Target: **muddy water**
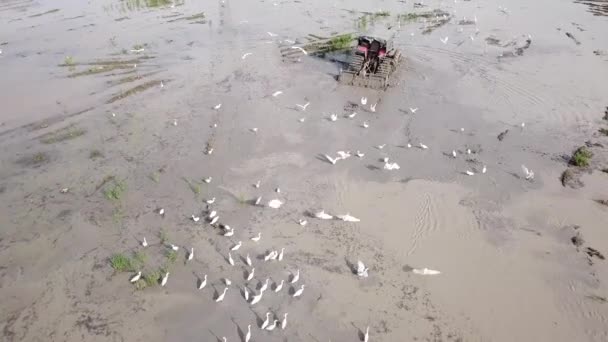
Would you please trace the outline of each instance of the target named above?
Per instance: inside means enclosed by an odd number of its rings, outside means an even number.
[[[606,340],[608,272],[604,261],[584,254],[587,246],[608,254],[607,210],[594,201],[606,195],[607,138],[598,133],[608,99],[608,39],[600,2],[517,1],[508,3],[470,1],[413,3],[397,1],[261,1],[229,0],[205,2],[187,0],[0,1],[0,104],[0,288],[2,337],[8,341],[133,341],[240,340],[251,323],[255,341],[357,341],[369,324],[372,341],[541,341]],[[290,49],[344,33],[363,33],[391,38],[406,56],[396,86],[384,92],[336,85],[344,54],[305,54]],[[581,170],[582,189],[564,188],[559,180],[570,152],[588,140],[594,153],[591,169]],[[271,286],[300,270],[301,281],[277,294],[268,290],[260,305],[250,307],[239,292],[245,285],[253,292],[269,277]],[[233,237],[224,237],[221,230],[191,219],[209,213],[205,201],[212,198],[223,223],[236,229]],[[269,310],[280,319],[289,312],[288,329],[270,333],[257,328]],[[140,265],[123,273],[113,270],[108,259],[118,253],[143,259]],[[319,221],[309,215],[322,208],[333,214],[351,213],[362,222]],[[366,157],[328,164],[322,154],[359,149]],[[370,267],[370,278],[358,280],[349,268],[360,258]],[[267,264],[260,260],[268,250],[286,248],[285,261]],[[139,291],[128,280],[138,269],[153,280]],[[277,197],[286,203],[279,211],[252,205],[259,195],[263,203]],[[441,277],[419,277],[410,273],[412,266],[441,270]],[[257,276],[249,284],[244,279],[250,270],[242,261],[248,253],[254,261]],[[380,160],[386,157],[402,166],[398,172],[383,171]],[[223,303],[213,301],[224,288],[224,277],[233,282]],[[569,241],[574,230],[586,237],[579,249]],[[231,253],[237,265],[229,266],[227,251],[240,240],[244,247]],[[161,270],[172,273],[165,288],[156,284]],[[523,180],[522,163],[535,171],[534,181]],[[302,283],[307,287],[301,299],[289,297]],[[205,273],[210,277],[206,289],[195,287]],[[194,260],[186,261],[188,248],[195,248]],[[328,120],[330,112],[340,115],[336,123]],[[166,243],[181,246],[173,255]],[[260,243],[249,240],[262,231]],[[140,247],[145,236],[150,246]]]

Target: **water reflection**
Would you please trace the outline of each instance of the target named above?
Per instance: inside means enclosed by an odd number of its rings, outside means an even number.
[[[589,6],[589,12],[590,12],[597,16],[608,16],[608,0],[589,0],[591,1],[583,0],[575,0],[575,3],[585,4],[585,5]]]

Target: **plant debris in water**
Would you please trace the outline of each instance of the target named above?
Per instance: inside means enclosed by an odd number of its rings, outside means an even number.
[[[48,133],[40,137],[40,142],[47,144],[52,144],[69,140],[74,139],[83,135],[86,133],[86,130],[84,129],[72,126],[66,127],[53,132]]]
[[[152,80],[127,90],[123,92],[117,94],[111,98],[105,103],[110,104],[119,100],[121,100],[132,95],[139,93],[156,86],[160,85],[162,81],[160,80]]]
[[[53,13],[60,11],[60,9],[53,9],[45,12],[32,15],[28,16],[31,18],[35,17],[39,17],[45,15]]]
[[[198,23],[205,23],[205,21],[203,20],[205,17],[205,13],[203,12],[201,12],[196,14],[185,17],[177,18],[166,21],[169,23],[186,20],[184,21],[195,21]]]

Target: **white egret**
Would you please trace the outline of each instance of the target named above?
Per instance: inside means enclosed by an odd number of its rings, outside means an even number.
[[[223,301],[225,296],[228,289],[228,287],[225,287],[225,288],[222,293],[218,295],[218,296],[215,300],[215,302],[219,302]]]

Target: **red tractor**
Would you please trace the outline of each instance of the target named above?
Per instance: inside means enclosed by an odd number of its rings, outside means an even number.
[[[389,85],[389,79],[398,66],[401,58],[401,54],[399,50],[393,49],[392,44],[383,39],[366,36],[360,36],[357,40],[357,45],[353,52],[347,68],[341,72],[339,79],[340,83],[357,86],[369,87],[379,89],[386,89]]]

